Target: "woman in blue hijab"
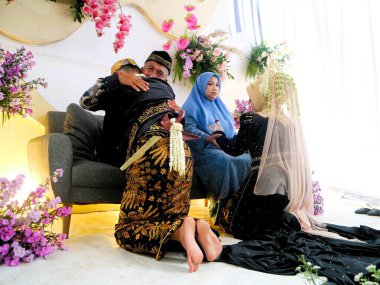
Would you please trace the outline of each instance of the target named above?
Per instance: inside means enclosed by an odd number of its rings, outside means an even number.
[[[210,216],[215,224],[219,213],[219,201],[227,197],[232,193],[237,191],[250,170],[250,158],[249,154],[244,154],[236,157],[230,156],[217,147],[206,142],[205,138],[209,136],[221,127],[228,138],[232,138],[235,133],[233,119],[231,113],[219,97],[221,86],[220,75],[210,72],[204,72],[198,76],[188,98],[182,107],[186,111],[185,116],[185,130],[201,137],[200,139],[190,141],[189,143],[194,161],[194,174],[198,176],[203,186],[207,189],[210,202]]]

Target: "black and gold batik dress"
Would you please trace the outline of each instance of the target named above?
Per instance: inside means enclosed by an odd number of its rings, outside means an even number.
[[[185,144],[186,170],[185,176],[180,177],[176,171],[169,171],[169,146],[170,134],[157,123],[152,124],[149,129],[138,135],[138,128],[153,115],[164,111],[168,108],[166,102],[147,109],[139,118],[132,128],[127,158],[131,156],[153,136],[161,137],[142,157],[136,161],[127,169],[126,174],[127,181],[120,207],[119,220],[115,227],[115,234],[116,240],[120,247],[133,252],[151,254],[155,256],[157,260],[161,259],[165,253],[167,244],[173,233],[182,223],[189,211],[190,203],[190,192],[192,177],[192,163],[190,151]]]

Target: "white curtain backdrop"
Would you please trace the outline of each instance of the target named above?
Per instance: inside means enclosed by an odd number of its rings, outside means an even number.
[[[294,54],[290,71],[297,83],[302,117],[312,168],[323,185],[359,194],[380,197],[380,165],[380,82],[380,0],[249,0],[233,0],[231,6],[230,30],[232,34],[240,32],[248,33],[254,44],[261,41],[260,35],[271,44],[275,44],[286,41]],[[239,20],[234,19],[238,10]],[[251,19],[257,15],[259,19]]]

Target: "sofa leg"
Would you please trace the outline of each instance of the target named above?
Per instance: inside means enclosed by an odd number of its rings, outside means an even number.
[[[69,236],[70,225],[71,219],[71,214],[67,216],[62,218],[63,225],[62,226],[62,230],[65,235],[66,233],[66,238],[70,237]],[[72,209],[73,204],[71,203],[63,203],[63,205],[67,207],[71,207]]]
[[[204,200],[204,206],[207,207],[208,207],[208,200],[206,197]]]

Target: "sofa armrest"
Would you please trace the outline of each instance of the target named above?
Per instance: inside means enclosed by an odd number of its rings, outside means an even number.
[[[70,196],[72,176],[73,154],[71,141],[67,135],[59,133],[51,133],[31,139],[28,143],[28,160],[29,168],[32,178],[40,183],[47,177],[52,175],[55,170],[61,167],[64,171],[63,177],[58,179],[58,182],[51,185],[55,196],[60,196],[63,203],[70,203]]]

